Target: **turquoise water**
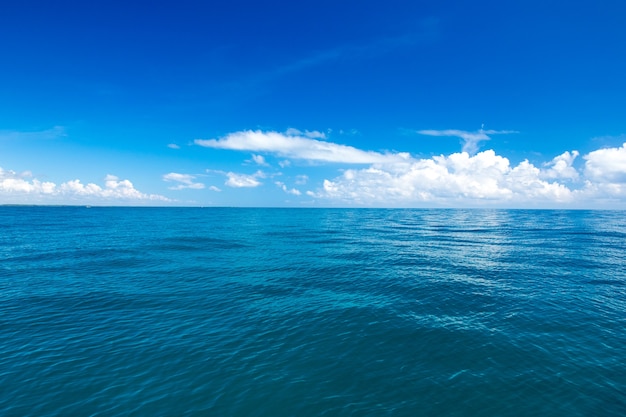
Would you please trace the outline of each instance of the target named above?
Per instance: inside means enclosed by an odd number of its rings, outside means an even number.
[[[0,207],[0,416],[197,416],[626,416],[626,212],[603,211],[285,209]]]

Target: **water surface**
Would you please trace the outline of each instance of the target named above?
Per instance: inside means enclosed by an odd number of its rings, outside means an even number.
[[[626,217],[624,212],[595,211],[150,208],[0,207],[0,416],[132,415],[211,416],[463,416],[626,416]]]

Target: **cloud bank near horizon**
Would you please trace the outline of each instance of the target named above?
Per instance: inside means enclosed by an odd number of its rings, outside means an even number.
[[[122,204],[143,204],[172,202],[172,200],[164,196],[156,194],[146,194],[136,189],[131,181],[127,179],[122,180],[113,175],[107,175],[104,179],[104,187],[93,183],[84,184],[78,179],[67,181],[58,185],[54,182],[37,180],[30,172],[17,173],[11,170],[5,170],[0,167],[0,202],[6,204]]]
[[[418,133],[434,136],[456,136],[464,140],[462,152],[422,159],[417,159],[404,152],[376,152],[330,142],[323,133],[291,129],[286,132],[243,131],[231,133],[220,139],[197,140],[196,144],[212,148],[264,153],[278,157],[317,162],[369,165],[363,168],[345,168],[338,177],[324,179],[317,189],[308,190],[303,194],[333,205],[384,206],[419,206],[426,205],[449,206],[550,207],[588,207],[626,204],[626,142],[622,147],[601,149],[585,154],[580,162],[578,150],[566,151],[540,166],[536,166],[525,160],[514,166],[509,159],[490,150],[475,153],[480,142],[491,139],[489,135],[519,133],[512,130],[480,130],[473,132],[458,130],[423,130]],[[280,182],[279,187],[287,191],[287,184]],[[290,165],[280,162],[281,168]]]
[[[604,207],[615,206],[626,207],[626,142],[622,147],[601,149],[583,156],[585,163],[579,171],[573,165],[579,153],[567,151],[555,157],[541,168],[525,160],[514,167],[506,157],[498,155],[491,149],[470,156],[467,152],[455,153],[448,156],[436,156],[429,159],[416,159],[402,165],[375,165],[362,169],[347,169],[341,175],[331,180],[324,180],[322,188],[308,194],[315,197],[365,206],[395,206],[428,205],[442,206],[551,207]]]
[[[264,166],[264,171],[247,172],[224,171],[207,168],[206,172],[219,174],[225,178],[223,184],[234,193],[272,185],[303,204],[318,206],[425,207],[586,208],[626,208],[626,141],[622,146],[598,149],[582,155],[576,150],[566,151],[539,166],[525,160],[515,165],[507,158],[490,149],[474,154],[465,151],[419,159],[404,152],[380,152],[334,143],[322,132],[291,129],[286,132],[243,131],[231,133],[220,139],[197,140],[196,145],[252,153],[252,159],[244,159],[241,166]],[[91,183],[84,184],[77,179],[58,184],[33,178],[30,172],[18,173],[0,168],[0,203],[47,203],[92,204],[98,202],[105,204],[140,204],[173,203],[177,201],[158,194],[149,194],[138,191],[130,181],[107,175],[103,186]],[[194,174],[171,172],[161,176],[161,180],[169,184],[168,189],[174,191],[188,189],[191,193],[224,191],[214,185],[206,187]],[[337,167],[339,174],[327,175],[313,176],[312,171],[325,164]],[[303,164],[290,163],[296,159],[307,164],[307,174],[301,171]],[[484,131],[485,134],[508,133],[513,131]],[[281,175],[281,181],[263,181]]]

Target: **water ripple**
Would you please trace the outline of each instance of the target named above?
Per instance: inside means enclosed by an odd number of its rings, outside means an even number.
[[[241,416],[493,415],[616,416],[626,415],[626,366],[623,361],[626,332],[626,254],[622,243],[626,230],[622,212],[469,210],[158,209],[39,207],[1,207],[0,216],[0,414],[8,416],[122,415]]]

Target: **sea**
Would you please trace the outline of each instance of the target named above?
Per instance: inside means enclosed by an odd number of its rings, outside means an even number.
[[[446,209],[165,208],[2,206],[0,210],[0,416],[618,416],[626,416],[626,211]]]

